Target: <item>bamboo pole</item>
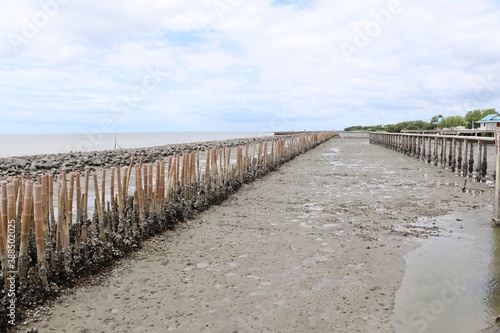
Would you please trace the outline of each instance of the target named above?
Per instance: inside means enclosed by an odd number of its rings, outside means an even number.
[[[140,170],[141,168],[142,182],[144,189],[143,193],[144,197],[144,200],[147,201],[148,199],[149,194],[148,193],[148,183],[149,179],[148,174],[148,169],[147,165],[142,165],[142,159],[141,157],[141,162],[139,166]]]
[[[210,173],[210,164],[211,150],[209,147],[209,149],[205,151],[206,156],[205,157],[205,171],[204,173],[205,185],[208,190],[210,185],[211,180]]]
[[[103,211],[106,206],[106,169],[102,169],[101,174],[102,172],[101,179],[101,198],[100,196],[101,202],[101,209],[103,209]]]
[[[160,203],[160,190],[161,184],[160,173],[161,169],[160,167],[161,163],[159,160],[155,162],[155,173],[154,190],[154,194],[153,192],[154,198],[154,208],[156,209],[159,207]]]
[[[47,285],[47,276],[46,278],[47,267],[45,258],[44,237],[44,216],[45,212],[43,208],[43,194],[42,196],[43,189],[43,185],[34,185],[34,204],[35,226],[35,234],[37,250],[38,268],[38,273],[43,286]]]
[[[122,184],[121,171],[121,167],[118,167],[116,170],[117,185],[118,199],[117,203],[118,207],[118,212],[119,220],[120,222],[123,217],[123,207],[124,203],[123,194]]]
[[[81,182],[81,176],[79,172],[75,172],[76,188],[76,221],[77,223],[81,223],[82,215],[82,201]]]
[[[72,225],[73,217],[73,204],[74,196],[75,188],[74,190],[75,180],[75,173],[71,172],[69,176],[69,189],[67,201],[67,207],[68,223]]]
[[[152,210],[153,208],[153,165],[154,164],[150,163],[147,165],[148,173],[148,189],[147,187],[148,195],[149,209]]]
[[[89,167],[86,167],[85,170],[84,194],[82,209],[84,209],[83,210],[82,214],[84,219],[87,220],[88,218],[88,199],[89,189],[90,175],[90,171]],[[95,224],[91,218],[91,228],[95,229]]]
[[[140,229],[142,233],[143,230],[144,222],[145,218],[144,211],[144,193],[142,181],[141,167],[140,166],[136,166],[136,189],[138,205],[139,213],[140,225]]]
[[[130,164],[127,170],[128,170],[126,181],[126,183],[123,190],[124,191],[125,199],[128,195],[128,192],[131,175],[132,170],[133,168],[135,156],[132,156],[131,159]],[[141,165],[142,163],[142,156],[141,158]]]
[[[49,207],[50,207],[49,191],[50,187],[49,183],[50,179],[49,175],[45,174],[42,178],[42,184],[41,182],[42,188],[42,210],[43,226],[42,224],[46,244],[49,246],[50,240],[51,238],[49,225],[50,211]]]
[[[26,282],[27,270],[27,251],[29,231],[31,225],[33,192],[33,181],[25,181],[24,198],[24,205],[22,213],[21,222],[21,236],[20,240],[19,263],[19,271],[20,285],[24,286]],[[43,233],[42,235],[42,242],[43,240]]]
[[[111,167],[110,172],[110,202],[112,207],[116,206],[115,205],[115,177],[116,169],[115,167]]]
[[[96,206],[95,208],[98,216],[99,224],[99,232],[101,241],[105,241],[105,228],[104,223],[103,208],[101,204],[98,182],[97,174],[95,172],[93,175],[94,186],[95,198]]]

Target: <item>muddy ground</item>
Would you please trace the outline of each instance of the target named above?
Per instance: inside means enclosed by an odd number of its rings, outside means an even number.
[[[393,309],[395,294],[401,283],[405,267],[404,254],[418,246],[418,240],[444,233],[432,218],[457,209],[486,209],[493,201],[493,190],[484,184],[468,182],[463,193],[463,178],[454,176],[450,171],[434,167],[363,140],[332,139],[283,166],[277,171],[243,188],[220,206],[213,207],[175,230],[149,240],[140,251],[120,262],[97,284],[85,286],[59,299],[39,317],[34,322],[19,326],[20,333],[35,328],[40,332],[366,332],[395,332],[390,321]],[[425,226],[415,224],[418,217],[429,217]]]

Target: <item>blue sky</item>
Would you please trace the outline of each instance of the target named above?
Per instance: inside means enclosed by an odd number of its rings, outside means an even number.
[[[435,114],[462,115],[471,109],[500,107],[500,2],[491,0],[468,1],[392,0],[388,1],[278,0],[181,0],[107,1],[51,0],[29,1],[4,0],[0,13],[0,130],[2,134],[173,131],[239,131],[322,130],[341,129],[354,125],[384,124],[417,119],[428,120]]]

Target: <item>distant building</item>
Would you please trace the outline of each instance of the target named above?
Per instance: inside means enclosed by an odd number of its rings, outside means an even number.
[[[495,131],[496,127],[500,127],[500,115],[498,114],[491,114],[486,116],[480,120],[475,123],[480,123],[480,129],[485,130],[491,130]]]
[[[435,125],[437,127],[438,124],[443,121],[444,118],[443,117],[439,117],[437,121],[433,122],[432,125]]]

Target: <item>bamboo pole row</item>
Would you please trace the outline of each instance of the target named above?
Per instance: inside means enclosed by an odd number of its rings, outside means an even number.
[[[40,298],[51,288],[49,282],[67,284],[74,280],[72,276],[89,274],[108,262],[139,245],[142,239],[168,228],[192,212],[224,199],[241,185],[265,174],[297,155],[332,137],[333,132],[280,139],[275,141],[235,147],[211,147],[203,152],[194,151],[171,155],[167,159],[145,164],[141,160],[136,164],[133,157],[128,167],[114,167],[91,173],[88,167],[83,174],[76,172],[62,172],[54,178],[51,174],[40,175],[35,182],[26,177],[10,177],[1,183],[0,243],[1,287],[8,286],[9,259],[14,257],[19,271],[18,288],[22,297],[23,293]],[[15,222],[16,241],[14,254],[8,251],[8,228],[11,221]]]

